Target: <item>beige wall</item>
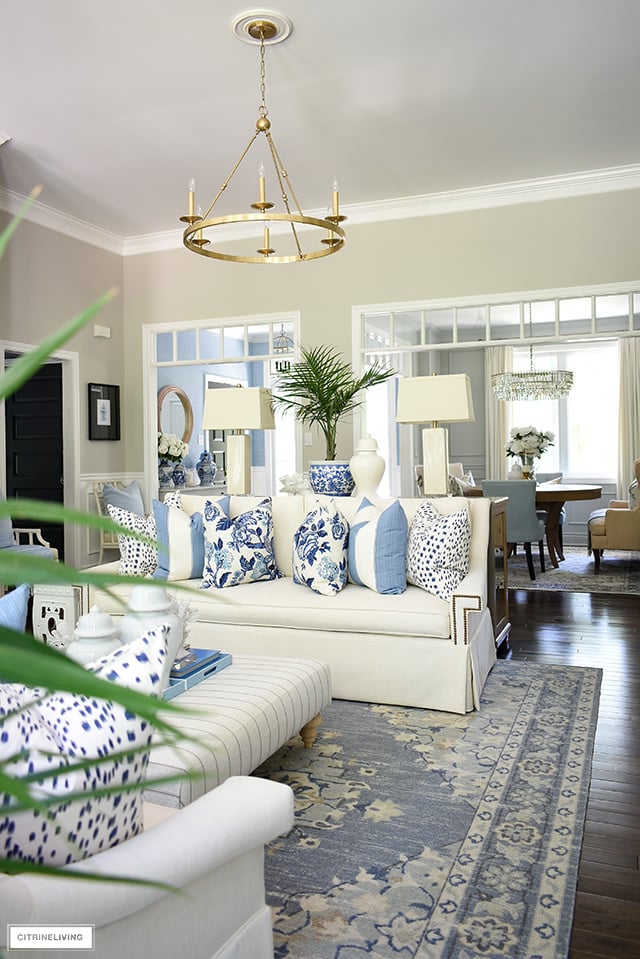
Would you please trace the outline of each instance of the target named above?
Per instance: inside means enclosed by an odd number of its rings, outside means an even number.
[[[119,287],[120,293],[86,328],[67,343],[63,349],[79,353],[80,407],[80,473],[102,473],[125,470],[125,440],[119,442],[89,441],[87,437],[87,382],[119,384],[126,400],[124,377],[123,296],[123,265],[121,257],[48,229],[23,221],[14,235],[0,264],[0,339],[29,346],[37,343],[91,303],[112,286]],[[111,327],[111,339],[96,339],[92,331],[95,323]],[[129,425],[125,414],[121,419],[125,436]],[[9,221],[7,215],[0,212],[0,227]],[[139,437],[140,431],[137,423],[135,431]]]
[[[112,328],[111,340],[93,338],[91,325],[67,345],[80,354],[81,418],[81,473],[135,473],[143,470],[143,415],[142,326],[147,324],[294,310],[301,311],[303,344],[333,343],[351,357],[351,310],[354,305],[633,281],[640,277],[637,255],[637,224],[640,220],[640,189],[572,199],[534,203],[480,211],[350,227],[345,251],[321,261],[269,267],[218,262],[187,253],[185,249],[123,258],[42,227],[23,222],[0,265],[0,339],[34,343],[108,288],[116,284],[123,292],[96,321]],[[121,384],[122,442],[89,442],[86,438],[86,383],[92,381]],[[343,431],[338,456],[350,456],[350,431]],[[320,443],[310,450],[311,457],[323,455]]]
[[[127,347],[124,376],[136,428],[127,433],[127,467],[132,470],[142,469],[141,327],[148,323],[170,323],[209,318],[300,309],[304,346],[329,342],[351,357],[351,310],[353,305],[551,288],[636,280],[640,275],[637,253],[637,224],[640,220],[640,191],[634,190],[566,200],[540,202],[487,210],[414,219],[348,228],[348,241],[344,251],[323,261],[268,267],[218,262],[180,250],[127,257],[124,270]],[[343,431],[337,456],[351,456],[350,431]],[[309,452],[310,458],[322,456],[322,446],[317,442]]]

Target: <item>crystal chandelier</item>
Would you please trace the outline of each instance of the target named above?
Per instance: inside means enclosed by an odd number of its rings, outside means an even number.
[[[533,351],[533,345],[529,346],[529,355],[530,369],[525,372],[505,372],[492,375],[492,387],[497,399],[502,401],[558,399],[568,395],[573,384],[573,372],[561,370],[538,370],[534,368]],[[532,336],[531,302],[528,306],[529,322],[529,336]]]
[[[271,11],[264,13],[255,11],[239,16],[234,22],[234,33],[245,42],[260,44],[260,99],[259,114],[252,137],[225,181],[221,185],[205,213],[196,206],[195,180],[190,180],[187,197],[187,214],[179,218],[186,224],[182,242],[191,252],[225,261],[266,264],[298,262],[326,256],[342,249],[347,238],[341,223],[347,218],[340,213],[338,184],[334,179],[330,211],[323,218],[304,214],[296,197],[291,180],[274,143],[265,98],[265,45],[281,42],[290,34],[292,27],[290,19]],[[268,144],[267,161],[271,160],[275,173],[273,196],[278,195],[283,204],[281,212],[276,211],[275,204],[267,198],[267,181],[264,163],[258,166],[258,198],[247,204],[253,212],[218,215],[215,207],[253,145],[261,134]],[[262,243],[254,256],[223,251],[215,247],[214,235],[219,243],[223,238],[225,224],[262,224]],[[278,250],[270,228],[271,224],[287,226],[288,240],[281,239],[286,249]],[[313,238],[311,249],[304,248],[301,235],[308,227]]]

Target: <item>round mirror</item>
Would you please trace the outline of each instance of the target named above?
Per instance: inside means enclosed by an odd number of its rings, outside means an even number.
[[[158,416],[158,431],[174,434],[186,442],[190,440],[193,430],[193,411],[191,403],[186,393],[180,387],[166,386],[159,391],[157,400]]]

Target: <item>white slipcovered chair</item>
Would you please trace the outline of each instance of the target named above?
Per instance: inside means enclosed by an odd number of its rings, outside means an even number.
[[[66,868],[70,873],[97,872],[107,876],[128,876],[171,885],[176,891],[147,885],[67,879],[26,873],[0,876],[0,952],[6,948],[7,924],[78,924],[95,925],[95,951],[90,954],[98,959],[138,959],[139,955],[162,959],[247,959],[273,959],[272,917],[264,898],[264,845],[291,828],[293,817],[293,793],[285,784],[249,777],[233,777],[181,810],[147,805],[144,822],[157,822],[138,836]],[[49,959],[52,949],[29,949],[29,959]]]

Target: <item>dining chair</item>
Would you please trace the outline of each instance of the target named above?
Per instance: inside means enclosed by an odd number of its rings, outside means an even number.
[[[536,578],[533,563],[531,545],[533,541],[538,543],[541,571],[545,572],[544,551],[545,524],[538,518],[535,506],[536,484],[535,480],[510,480],[500,481],[482,480],[483,495],[490,497],[509,497],[506,505],[507,545],[514,548],[520,542],[524,546],[528,569],[531,580]]]
[[[536,472],[535,476],[538,484],[561,483],[563,479],[563,472]],[[563,525],[566,519],[566,510],[563,505],[558,521],[558,539],[561,550],[563,547]],[[539,519],[546,523],[546,519],[547,515],[546,510],[537,508],[536,512]]]

